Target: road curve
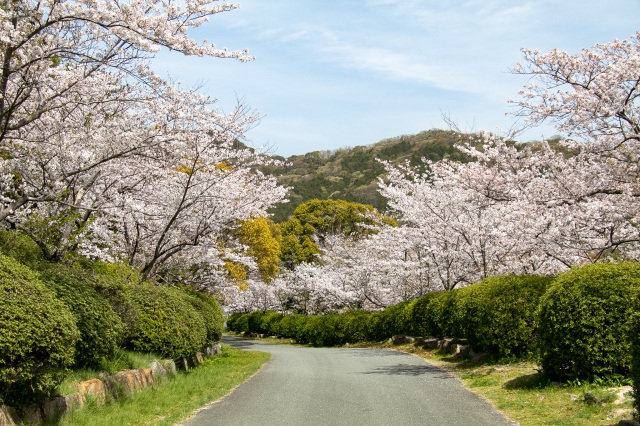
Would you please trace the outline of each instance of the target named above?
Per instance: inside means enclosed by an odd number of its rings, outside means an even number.
[[[272,353],[272,358],[261,371],[226,397],[202,410],[182,425],[187,426],[223,425],[227,426],[246,425],[305,425],[416,425],[443,426],[460,425],[489,426],[515,425],[485,401],[465,388],[445,371],[429,364],[418,357],[387,349],[317,348],[272,344],[225,336],[224,342],[240,348]]]

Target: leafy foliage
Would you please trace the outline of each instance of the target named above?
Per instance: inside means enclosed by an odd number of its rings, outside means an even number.
[[[516,357],[520,358],[532,355],[535,350],[538,320],[536,313],[540,300],[553,278],[534,276],[518,276],[510,275],[489,278],[461,290],[466,295],[460,304],[464,316],[462,328],[474,350],[488,353],[499,358]]]
[[[263,217],[257,217],[242,222],[237,232],[240,242],[248,246],[248,250],[247,254],[255,258],[261,278],[267,283],[278,274],[279,268],[281,248],[280,238],[280,231],[278,227],[267,219]]]
[[[207,341],[207,330],[203,318],[190,303],[181,291],[173,288],[161,287],[146,283],[142,283],[137,288],[133,287],[124,293],[135,309],[135,321],[125,343],[133,350],[144,352],[154,352],[174,359],[185,358],[190,358],[203,348]]]
[[[598,264],[574,268],[558,277],[542,299],[539,312],[539,340],[540,361],[545,374],[552,378],[563,379],[593,380],[597,377],[607,377],[628,374],[631,363],[629,335],[631,325],[630,320],[637,309],[636,301],[640,286],[640,264],[633,262]]]
[[[41,272],[41,278],[49,288],[53,290],[58,298],[67,306],[74,316],[81,338],[76,342],[75,363],[76,367],[90,367],[99,368],[115,355],[124,338],[124,327],[120,318],[112,309],[108,301],[99,295],[93,287],[77,278],[71,269],[58,264],[52,264],[45,270]]]
[[[206,331],[206,342],[209,343],[219,341],[222,336],[224,319],[222,310],[216,300],[212,297],[201,292],[191,291],[187,289],[183,289],[187,294],[184,295],[185,298],[202,317]]]
[[[23,402],[48,393],[63,380],[67,368],[73,364],[75,347],[79,336],[73,316],[67,307],[37,278],[36,274],[12,258],[0,254],[0,400],[8,403]]]
[[[420,165],[422,157],[434,161],[446,158],[463,162],[467,158],[455,147],[455,143],[459,142],[462,135],[455,132],[434,129],[413,135],[406,135],[381,141],[373,145],[340,149],[336,151],[317,151],[287,158],[286,165],[265,167],[262,169],[277,176],[279,184],[291,187],[289,194],[290,203],[277,205],[271,209],[275,222],[283,222],[293,215],[294,208],[299,205],[313,199],[341,199],[351,202],[370,204],[380,211],[386,211],[386,202],[377,191],[377,180],[385,174],[384,169],[377,159],[387,160],[397,164],[407,161]]]

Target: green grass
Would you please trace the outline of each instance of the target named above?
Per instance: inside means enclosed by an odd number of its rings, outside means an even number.
[[[88,368],[73,370],[68,374],[63,382],[57,387],[56,394],[66,395],[73,393],[77,390],[77,383],[98,377],[101,372],[105,371],[112,374],[118,371],[131,369],[148,368],[151,360],[158,360],[162,358],[160,355],[149,353],[142,353],[119,349],[116,353],[114,358],[102,366],[102,368],[97,370]]]
[[[187,373],[181,373],[166,383],[125,397],[119,401],[103,406],[91,404],[81,410],[72,411],[60,421],[60,425],[99,425],[103,426],[144,425],[172,425],[191,416],[194,411],[224,396],[255,373],[271,357],[267,353],[239,350],[224,344],[222,355],[206,359],[203,366],[191,370]]]
[[[449,355],[443,355],[435,351],[419,349],[411,345],[396,347],[386,344],[380,345],[412,353],[448,370],[461,380],[467,388],[482,396],[510,418],[516,421],[522,426],[603,426],[616,425],[620,419],[632,419],[632,400],[630,394],[625,394],[626,387],[610,387],[605,384],[589,384],[579,383],[569,384],[549,383],[542,375],[537,364],[532,361],[475,365],[470,365],[469,361],[457,359]]]

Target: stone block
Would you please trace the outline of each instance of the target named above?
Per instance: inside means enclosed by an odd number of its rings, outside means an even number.
[[[204,358],[202,352],[197,352],[193,358],[193,362],[192,360],[194,367],[196,367],[202,365],[204,361]]]
[[[66,413],[70,410],[83,407],[85,403],[84,395],[79,392],[68,395],[60,395],[45,399],[42,404],[42,412],[44,417],[44,421],[48,423],[55,423]]]
[[[427,338],[429,339],[425,339],[422,344],[422,347],[426,349],[437,349],[439,344],[439,340],[436,338]]]
[[[160,363],[165,369],[167,371],[167,375],[172,377],[176,375],[177,373],[177,368],[175,362],[171,359],[164,359],[159,361]]]
[[[0,404],[0,426],[17,426],[22,424],[16,411],[14,408]]]
[[[139,369],[139,372],[142,378],[143,378],[142,383],[143,381],[143,387],[152,387],[155,383],[153,372],[151,368],[146,368],[142,369]]]
[[[177,366],[179,369],[179,370],[187,372],[189,371],[189,364],[187,359],[185,358],[183,358],[178,361]]]
[[[468,355],[470,351],[470,346],[466,345],[458,344],[454,344],[450,350],[450,354],[451,353],[456,356],[463,357]]]
[[[415,343],[415,338],[414,338],[410,336],[400,335],[396,335],[391,338],[391,343],[395,345],[399,345],[406,344]]]
[[[96,401],[100,405],[105,404],[107,397],[107,387],[99,378],[95,378],[85,381],[81,382],[77,385],[78,389],[78,393],[86,398],[90,398]]]
[[[152,371],[154,379],[157,382],[161,382],[167,380],[168,376],[167,370],[165,368],[158,360],[154,360],[150,361],[149,366]]]
[[[126,370],[115,373],[114,376],[115,380],[117,381],[124,391],[128,393],[132,393],[142,388],[139,373],[135,370]]]
[[[21,408],[21,416],[23,423],[31,425],[41,425],[44,421],[41,408],[38,404],[32,404]]]
[[[98,375],[98,378],[102,381],[105,386],[106,390],[113,399],[118,399],[118,382],[115,377],[107,373],[103,372]]]
[[[212,351],[212,355],[215,356],[222,354],[222,348],[220,343],[218,342],[214,343],[213,343],[211,347]]]

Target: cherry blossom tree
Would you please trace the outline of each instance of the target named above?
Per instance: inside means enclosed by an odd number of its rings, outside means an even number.
[[[246,51],[228,51],[206,42],[197,42],[188,36],[188,31],[205,23],[213,15],[234,9],[236,5],[211,1],[188,0],[181,2],[162,2],[154,0],[132,1],[110,1],[8,0],[0,10],[0,58],[2,65],[0,73],[0,144],[14,132],[43,119],[49,112],[59,109],[71,109],[76,104],[100,103],[100,98],[85,97],[86,81],[97,74],[116,70],[132,78],[145,80],[144,64],[161,46],[189,55],[235,58],[244,61],[252,59]]]
[[[630,40],[598,45],[574,55],[556,50],[546,54],[524,49],[525,65],[518,65],[513,72],[532,77],[521,93],[518,115],[526,118],[527,126],[551,119],[560,131],[575,138],[553,146],[546,142],[530,145],[519,144],[485,133],[477,135],[460,148],[475,161],[462,163],[445,160],[435,163],[425,162],[426,173],[406,166],[386,165],[388,180],[380,183],[380,191],[389,201],[389,205],[401,215],[401,228],[413,246],[425,277],[446,289],[475,282],[489,275],[505,273],[555,273],[576,264],[619,258],[637,259],[639,237],[638,182],[639,114],[637,98],[640,87],[640,33]]]
[[[4,220],[28,204],[55,201],[68,189],[68,182],[97,166],[143,147],[154,146],[159,142],[156,137],[164,128],[147,120],[144,102],[162,93],[162,81],[148,70],[148,61],[161,46],[187,54],[204,55],[251,60],[246,51],[230,52],[207,43],[199,43],[187,36],[187,31],[202,24],[212,15],[236,8],[232,5],[189,1],[178,4],[168,4],[152,1],[139,2],[31,1],[11,0],[0,11],[0,148],[3,153],[3,194],[5,198],[0,218]],[[57,167],[63,171],[56,174],[51,171]],[[76,152],[77,164],[70,160]]]
[[[189,38],[188,31],[206,22],[212,16],[238,6],[210,1],[159,2],[155,1],[46,1],[12,0],[0,10],[0,185],[1,193],[0,218],[6,226],[21,229],[33,236],[50,258],[59,260],[66,250],[78,250],[92,256],[126,261],[139,268],[147,278],[169,273],[175,276],[217,276],[202,272],[208,267],[217,272],[225,254],[221,241],[242,220],[265,215],[268,207],[283,200],[285,189],[277,185],[275,179],[257,172],[256,167],[271,161],[258,150],[248,149],[241,142],[247,129],[256,124],[258,116],[241,104],[228,114],[216,107],[216,101],[156,76],[148,67],[154,52],[163,47],[189,55],[252,60],[246,51],[231,51]]]

